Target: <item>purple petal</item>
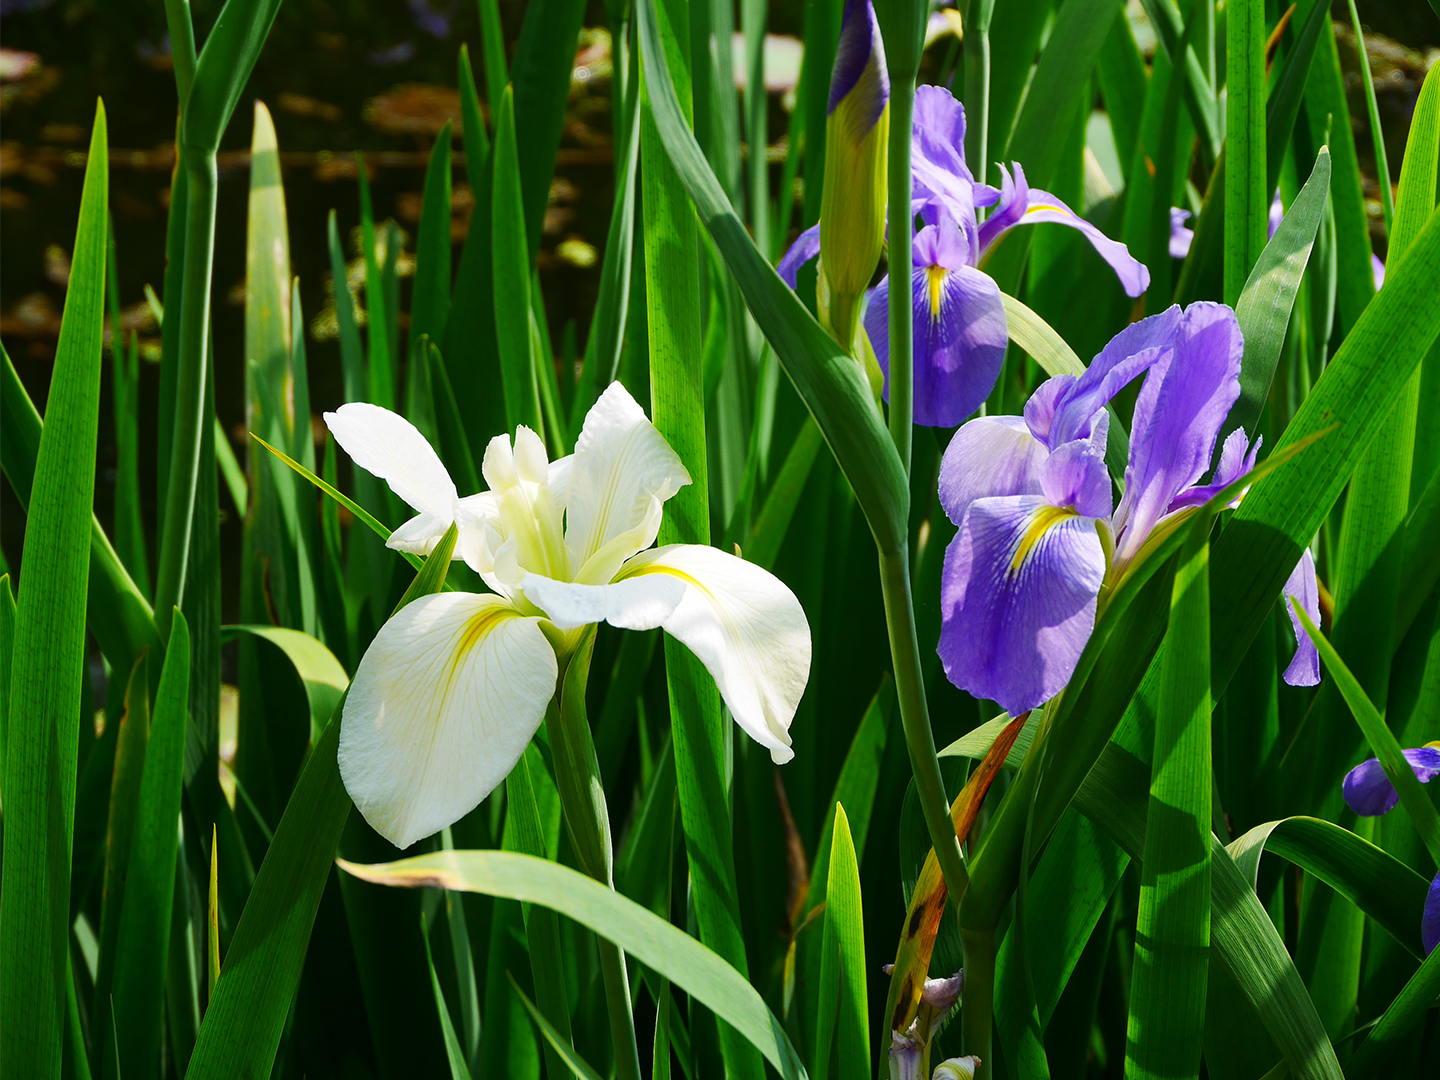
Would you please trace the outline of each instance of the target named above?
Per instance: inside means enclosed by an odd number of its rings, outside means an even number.
[[[1240,392],[1239,375],[1243,341],[1233,310],[1221,304],[1202,302],[1184,309],[1174,347],[1154,362],[1139,393],[1133,415],[1129,463],[1126,470],[1124,498],[1117,513],[1117,549],[1124,557],[1136,551],[1179,494],[1194,484],[1208,468],[1220,428]]]
[[[1285,683],[1294,686],[1314,686],[1320,682],[1320,664],[1317,650],[1290,602],[1292,596],[1315,626],[1319,627],[1321,620],[1319,608],[1318,585],[1312,552],[1307,547],[1282,590],[1282,599],[1291,622],[1297,643],[1296,651],[1283,676]]]
[[[1169,252],[1172,258],[1183,259],[1187,257],[1193,241],[1194,233],[1185,223],[1191,216],[1190,211],[1181,208],[1171,207],[1171,235],[1169,245]]]
[[[1234,482],[1254,469],[1259,451],[1263,443],[1263,435],[1247,448],[1246,434],[1243,428],[1237,428],[1228,435],[1222,447],[1220,459],[1210,483],[1189,488],[1174,499],[1166,513],[1187,507],[1202,505]],[[1238,506],[1244,494],[1243,490],[1225,508],[1232,509]]]
[[[1089,440],[1079,440],[1060,447],[1047,458],[1040,472],[1043,494],[1052,505],[1072,509],[1089,518],[1109,517],[1113,507],[1112,483],[1103,459],[1103,445],[1098,454]]]
[[[1124,386],[1167,354],[1177,340],[1183,317],[1180,307],[1173,306],[1165,311],[1130,325],[1114,337],[1055,405],[1052,426],[1046,444],[1053,447],[1087,436],[1093,428],[1095,418]]]
[[[1131,255],[1125,245],[1106,236],[1097,228],[1076,214],[1054,195],[1037,189],[1028,189],[1020,166],[1015,164],[1015,189],[1011,203],[1008,207],[1002,194],[1001,206],[981,227],[981,249],[982,253],[1004,232],[1015,225],[1049,223],[1062,224],[1079,230],[1116,273],[1128,296],[1139,297],[1149,287],[1150,277],[1148,269]]]
[[[1385,275],[1385,265],[1377,255],[1372,254],[1372,271],[1374,279],[1374,284],[1377,291],[1383,286]]]
[[[1440,943],[1440,873],[1437,873],[1428,890],[1422,918],[1422,941],[1427,957]]]
[[[965,121],[963,107],[945,87],[926,85],[918,88],[915,96],[912,132],[912,173],[915,196],[930,202],[940,202],[964,230],[967,222],[974,223],[976,199],[974,178],[964,159]]]
[[[777,267],[777,273],[792,290],[796,288],[797,276],[801,266],[817,256],[820,250],[819,224],[818,223],[800,234],[781,259]]]
[[[1031,435],[1024,421],[1017,417],[1000,415],[975,418],[961,426],[951,440],[942,458],[938,480],[938,499],[953,523],[959,526],[971,502],[979,498],[1041,494],[1040,469],[1048,454],[1044,445]]]
[[[938,648],[948,679],[977,698],[995,700],[1013,716],[1042,703],[1060,690],[1069,679],[1094,626],[1096,600],[1106,567],[1105,554],[1092,519],[1060,511],[1038,496],[980,499],[971,503],[955,539],[947,549],[942,576],[942,628]]]
[[[1013,176],[1003,165],[999,166],[1002,182],[996,207],[980,228],[980,250],[985,250],[1004,232],[1024,219],[1029,197],[1029,189],[1021,164],[1015,163]]]
[[[1268,213],[1268,225],[1267,240],[1273,238],[1284,217],[1284,210],[1280,195],[1277,191],[1270,205]]]
[[[1398,804],[1399,795],[1377,758],[1370,758],[1358,765],[1347,774],[1342,784],[1342,792],[1347,805],[1360,816],[1378,816],[1387,813]],[[1402,751],[1420,783],[1427,783],[1440,773],[1440,750],[1429,746]]]
[[[998,379],[1008,339],[1006,318],[998,287],[991,278],[967,265],[955,270],[916,268],[911,275],[914,327],[914,422],[923,426],[950,427],[961,423],[983,403]],[[886,381],[884,392],[888,402],[889,367],[888,342],[888,297],[890,280],[888,276],[874,291],[865,316],[865,327]]]
[[[869,99],[865,103],[863,115],[869,121],[861,126],[867,132],[879,118],[888,103],[890,89],[882,39],[874,10],[870,0],[847,0],[843,13],[834,66],[827,112],[833,114],[842,101],[859,85],[869,69],[875,78],[874,85],[868,89]]]

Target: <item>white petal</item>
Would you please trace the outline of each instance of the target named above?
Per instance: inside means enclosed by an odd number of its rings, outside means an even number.
[[[663,625],[682,601],[687,586],[681,579],[667,574],[651,573],[604,585],[588,585],[563,582],[529,573],[523,580],[523,589],[527,600],[545,612],[553,624],[562,631],[604,621],[621,629],[646,630]]]
[[[664,502],[692,480],[676,454],[620,382],[611,383],[589,412],[577,444],[565,489],[566,527],[565,542],[572,568],[578,572],[592,555],[611,541],[627,533],[634,533],[649,520],[652,498]],[[586,580],[605,581],[614,573],[606,574],[594,571],[585,575]],[[649,541],[634,547],[626,556],[647,546]],[[623,556],[613,564],[617,570]]]
[[[409,604],[383,626],[360,663],[344,707],[338,757],[344,786],[368,823],[401,849],[457,821],[503,781],[536,731],[555,688],[557,661],[536,619],[521,616],[498,596],[451,592],[426,596]]]
[[[424,555],[430,554],[449,529],[451,522],[438,518],[427,513],[421,513],[394,530],[386,542],[387,547],[395,550]]]
[[[612,590],[635,586],[649,576],[679,581],[685,587],[677,605],[659,624],[695,654],[710,672],[734,718],[751,737],[771,751],[772,759],[780,764],[793,758],[788,730],[808,680],[811,656],[811,634],[803,609],[790,589],[766,570],[716,549],[698,545],[670,545],[640,554],[626,564]],[[653,605],[660,586],[653,584],[647,602]]]
[[[422,434],[405,418],[386,409],[367,403],[347,403],[335,412],[324,414],[324,419],[340,445],[358,465],[387,482],[392,491],[414,509],[450,524],[457,492],[441,460]]]

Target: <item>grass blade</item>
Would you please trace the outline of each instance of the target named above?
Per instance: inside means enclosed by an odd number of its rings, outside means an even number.
[[[832,1075],[829,1067],[833,1045],[836,1074],[843,1080],[862,1080],[870,1074],[870,1052],[862,900],[858,860],[843,805],[837,804],[829,859],[819,993],[818,1029],[812,1066],[818,1078]]]
[[[1151,781],[1143,870],[1141,881],[1127,1047],[1126,1075],[1140,1077],[1198,1077],[1200,1068],[1210,934],[1210,894],[1211,712],[1209,659],[1208,514],[1191,529],[1175,578],[1169,628],[1162,664],[1162,687],[1155,734],[1155,767]]]
[[[81,682],[84,676],[85,614],[97,440],[103,330],[108,196],[108,149],[104,107],[97,102],[69,283],[47,405],[47,423],[39,442],[30,497],[23,584],[18,599],[6,767],[3,890],[6,900],[0,911],[0,970],[7,985],[27,987],[25,996],[0,1012],[0,1060],[30,1063],[34,1076],[59,1076],[65,1015],[69,897]]]
[[[428,335],[432,342],[443,341],[449,314],[451,286],[451,254],[450,231],[451,207],[451,125],[447,122],[434,143],[425,174],[416,252],[416,265],[411,304],[409,337],[412,360],[421,340]],[[406,409],[414,411],[417,405],[407,393]]]
[[[327,721],[349,684],[349,678],[340,662],[322,642],[298,630],[259,624],[245,625],[224,626],[223,633],[226,640],[242,635],[267,642],[280,650],[290,662],[304,687],[310,709],[310,741],[318,740]],[[443,560],[437,566],[447,565]]]
[[[122,1072],[135,1076],[153,1075],[158,1066],[161,1047],[161,1022],[175,885],[178,841],[177,823],[181,801],[190,664],[189,633],[184,616],[176,613],[159,683],[130,847],[123,908],[116,951],[113,1018],[115,1029],[126,1033],[117,1049]]]
[[[429,967],[430,979],[439,1021],[444,1041],[446,1056],[450,1070],[451,1080],[470,1080],[471,1075],[452,1024],[448,1008],[435,967],[424,919],[422,914],[421,936],[425,946],[426,959]]]
[[[493,250],[494,314],[504,392],[507,432],[523,424],[539,434],[543,432],[537,375],[530,324],[530,257],[524,230],[523,191],[519,166],[513,90],[508,89],[499,101],[494,152],[494,193],[491,211]]]
[[[1265,115],[1265,17],[1263,0],[1237,0],[1227,8],[1225,188],[1226,208],[1224,251],[1224,300],[1235,307],[1250,274],[1265,247],[1269,204],[1266,168]]]

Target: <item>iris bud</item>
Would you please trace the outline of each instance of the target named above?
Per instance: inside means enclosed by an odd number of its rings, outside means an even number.
[[[973,1056],[949,1059],[936,1067],[931,1080],[973,1080],[977,1068],[980,1063],[980,1059]]]
[[[860,316],[861,301],[873,275],[884,244],[887,201],[886,163],[888,146],[890,85],[878,23],[870,0],[847,0],[842,18],[828,108],[825,173],[820,222],[821,239],[819,301],[821,319],[846,349],[853,347]]]

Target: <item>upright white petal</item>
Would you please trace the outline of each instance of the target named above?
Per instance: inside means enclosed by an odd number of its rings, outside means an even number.
[[[566,528],[565,543],[576,579],[596,584],[608,582],[625,559],[653,543],[655,533],[644,534],[653,520],[651,500],[665,501],[692,480],[676,454],[621,383],[612,383],[591,408],[577,443],[565,488]],[[602,547],[606,550],[600,561],[607,565],[584,566]],[[631,535],[619,552],[607,544],[627,534]]]
[[[809,677],[812,638],[804,612],[794,594],[768,571],[711,547],[695,545],[670,545],[639,554],[626,563],[613,583],[600,586],[559,582],[530,575],[523,580],[526,599],[546,612],[554,624],[564,630],[602,620],[619,627],[639,630],[660,626],[691,649],[711,673],[735,720],[781,764],[793,757],[788,730]]]
[[[384,408],[366,403],[347,403],[332,413],[324,413],[324,419],[340,445],[358,465],[387,482],[392,491],[414,509],[449,524],[453,520],[457,491],[441,460],[422,434],[405,418]]]
[[[338,755],[341,778],[360,812],[375,830],[402,849],[460,819],[503,781],[536,731],[555,688],[557,660],[536,619],[520,616],[510,604],[498,596],[452,592],[426,596],[406,606],[383,626],[360,663],[344,707]]]

